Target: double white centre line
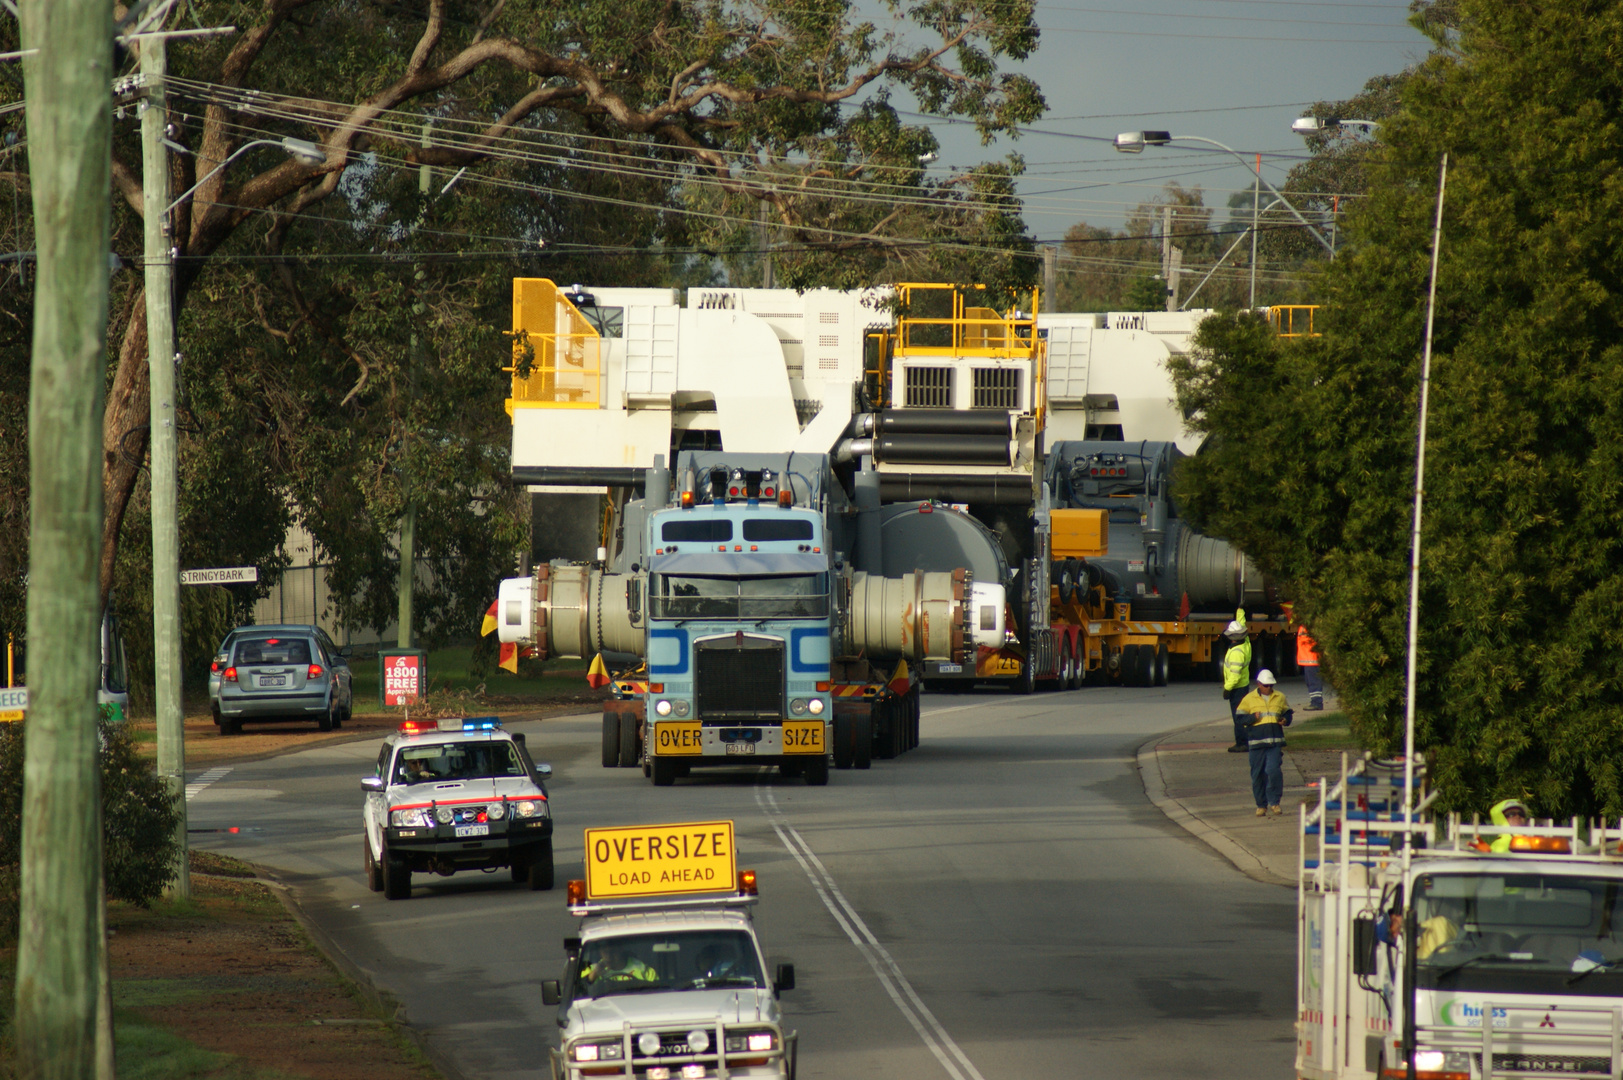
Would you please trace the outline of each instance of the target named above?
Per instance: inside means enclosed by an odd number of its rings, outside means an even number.
[[[832,876],[800,834],[785,819],[771,790],[758,784],[755,791],[757,801],[782,843],[801,866],[819,897],[856,948],[864,957],[889,996],[952,1080],[985,1080],[982,1075],[921,999],[890,954],[881,944],[842,893]]]

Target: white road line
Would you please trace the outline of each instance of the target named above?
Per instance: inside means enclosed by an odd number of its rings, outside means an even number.
[[[757,784],[756,799],[785,847],[802,867],[816,892],[842,929],[869,964],[882,986],[928,1048],[953,1080],[985,1080],[982,1075],[920,998],[895,961],[842,894],[832,876],[799,833],[785,819],[771,790]]]
[[[189,801],[202,790],[221,779],[232,771],[232,767],[224,766],[207,770],[185,786],[185,798]]]

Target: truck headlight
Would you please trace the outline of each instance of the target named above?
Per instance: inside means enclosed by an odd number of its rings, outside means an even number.
[[[671,715],[673,710],[672,701],[665,699],[661,699],[656,702],[654,710],[657,715],[663,717]]]
[[[804,699],[797,698],[790,701],[790,712],[795,715],[802,715],[806,713],[808,708],[808,702]]]
[[[685,717],[689,714],[690,708],[689,701],[677,699],[673,703],[674,712],[677,717]]]
[[[427,828],[432,826],[432,820],[429,811],[424,807],[415,809],[395,810],[390,812],[390,825],[394,827]]]
[[[812,715],[820,715],[824,710],[825,706],[823,700],[819,698],[814,698],[809,701],[808,708]]]
[[[1445,1054],[1441,1051],[1417,1051],[1414,1056],[1415,1068],[1417,1072],[1433,1072],[1442,1071],[1445,1060]]]

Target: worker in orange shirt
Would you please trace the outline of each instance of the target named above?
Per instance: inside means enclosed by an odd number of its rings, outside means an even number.
[[[1305,627],[1298,627],[1296,637],[1297,663],[1302,672],[1309,699],[1305,711],[1318,711],[1323,709],[1323,685],[1319,669],[1319,657],[1316,642]]]

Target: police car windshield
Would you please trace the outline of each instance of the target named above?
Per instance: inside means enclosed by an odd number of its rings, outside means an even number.
[[[586,942],[579,961],[573,994],[577,997],[598,997],[655,990],[691,990],[765,987],[752,939],[745,932],[712,930],[626,935]]]
[[[1581,972],[1616,967],[1623,978],[1623,880],[1530,873],[1526,874],[1426,874],[1417,881],[1415,897],[1419,934],[1416,958],[1422,970],[1452,986],[1456,978],[1481,979],[1489,970],[1529,972]]]
[[[413,784],[487,778],[524,777],[526,771],[513,744],[505,740],[485,742],[454,742],[439,744],[416,744],[401,748],[397,754],[392,775],[395,784]]]

